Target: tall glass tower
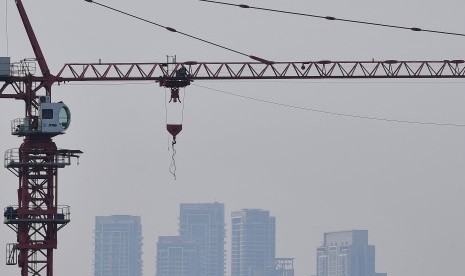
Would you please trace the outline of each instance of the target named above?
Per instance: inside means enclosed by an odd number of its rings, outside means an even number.
[[[94,271],[94,276],[142,276],[142,233],[141,218],[137,216],[118,215],[112,216],[97,216],[95,219],[95,248]]]
[[[198,244],[198,248],[200,257],[199,270],[200,275],[205,276],[225,276],[225,231],[224,208],[224,204],[216,202],[213,203],[181,204],[180,208],[179,229],[179,236],[188,241],[194,241]]]
[[[270,216],[269,211],[254,209],[245,209],[241,211],[232,212],[232,272],[232,276],[265,276],[274,275],[275,271],[275,217]]]
[[[317,249],[317,276],[375,276],[388,275],[384,273],[375,273],[375,247],[368,244],[368,230],[351,230],[353,231],[330,232],[324,234],[324,244]]]

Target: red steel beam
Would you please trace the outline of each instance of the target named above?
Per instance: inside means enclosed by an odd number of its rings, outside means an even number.
[[[64,65],[55,78],[55,82],[82,81],[113,81],[136,80],[153,80],[158,81],[170,78],[183,78],[176,75],[177,71],[183,67],[187,69],[189,80],[217,80],[240,79],[350,79],[407,78],[465,78],[465,62],[461,60],[429,61],[404,61],[388,60],[386,61],[309,61],[287,62],[276,62],[269,64],[250,62],[189,62],[170,64],[172,71],[167,71],[166,63],[69,63]]]
[[[15,2],[17,7],[24,26],[30,42],[36,58],[37,60],[43,76],[48,76],[50,75],[50,71],[47,64],[39,43],[36,37],[26,12],[21,0],[16,0]]]

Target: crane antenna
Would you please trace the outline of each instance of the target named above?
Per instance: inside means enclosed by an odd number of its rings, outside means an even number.
[[[339,21],[343,22],[361,24],[374,26],[391,28],[407,30],[418,32],[426,32],[439,34],[459,36],[465,36],[465,34],[452,32],[432,30],[415,27],[410,27],[395,25],[372,22],[358,20],[338,18],[331,16],[323,16],[304,13],[294,12],[267,8],[257,7],[241,4],[235,4],[223,2],[207,0],[198,0],[204,2],[223,5],[230,6],[234,6],[242,8],[252,9],[265,11],[279,13],[309,17],[326,20],[333,21]]]
[[[212,42],[190,34],[179,31],[174,28],[166,26],[140,17],[123,11],[91,0],[85,0],[86,2],[93,3],[100,6],[113,11],[123,14],[136,19],[156,26],[162,28],[166,29],[168,31],[180,34],[187,37],[200,41],[231,52],[248,57],[248,58],[267,64],[272,64],[273,62],[267,60],[256,56],[247,54],[243,52]]]

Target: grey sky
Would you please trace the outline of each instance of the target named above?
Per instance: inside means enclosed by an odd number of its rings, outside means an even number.
[[[295,257],[296,276],[308,276],[315,272],[315,249],[322,244],[323,232],[353,229],[368,229],[370,243],[376,246],[377,271],[399,276],[422,275],[452,275],[462,272],[465,224],[463,217],[464,210],[465,128],[410,125],[338,117],[274,106],[228,96],[193,85],[186,88],[183,130],[178,137],[177,152],[178,178],[175,182],[167,169],[171,159],[165,124],[164,89],[153,83],[114,85],[95,84],[53,86],[53,100],[65,102],[71,108],[72,120],[68,133],[55,139],[59,148],[81,149],[84,153],[79,165],[60,170],[58,203],[71,205],[72,222],[59,232],[59,248],[55,254],[55,275],[77,276],[92,275],[94,216],[99,215],[126,214],[142,216],[144,243],[144,276],[155,275],[155,246],[158,235],[175,235],[180,202],[218,202],[225,203],[228,228],[227,251],[230,251],[230,212],[243,208],[259,208],[270,210],[277,220],[277,257]],[[107,4],[249,54],[277,61],[308,60],[352,60],[391,59],[424,60],[463,59],[464,38],[393,30],[210,5],[195,1],[141,1],[101,0]],[[66,62],[146,62],[166,60],[166,55],[177,55],[179,61],[245,61],[244,57],[183,37],[81,1],[23,0],[51,70],[55,74]],[[268,100],[337,112],[404,120],[442,122],[465,124],[465,82],[455,80],[367,81],[200,81],[195,84]],[[290,1],[259,0],[235,2],[259,6],[455,32],[464,32],[463,13],[465,2],[457,0],[432,1],[408,0],[375,1],[363,0]],[[13,2],[8,0],[8,22],[9,54],[14,61],[34,56]],[[10,135],[10,120],[24,115],[22,101],[0,100],[0,135],[2,151],[20,146],[21,140]],[[0,207],[16,203],[17,178],[5,169],[0,171],[1,184]],[[6,56],[5,0],[0,6],[0,56]],[[0,229],[0,245],[15,241],[14,232],[3,225]],[[19,275],[19,268],[1,265],[1,276]],[[230,259],[228,254],[227,265],[229,275]]]

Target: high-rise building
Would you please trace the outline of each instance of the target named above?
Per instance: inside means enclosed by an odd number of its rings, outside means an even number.
[[[224,208],[224,204],[216,202],[212,203],[181,204],[180,208],[179,227],[179,236],[189,241],[194,241],[198,244],[198,248],[200,257],[199,264],[199,273],[203,276],[225,276],[225,231]]]
[[[200,256],[199,251],[200,247],[198,242],[194,240],[189,240],[183,237],[177,236],[162,236],[158,238],[157,249],[157,257],[156,276],[201,276],[199,268],[200,264]]]
[[[269,211],[254,209],[246,209],[232,213],[232,265],[231,276],[267,276],[274,275],[275,271],[275,218],[270,215]]]
[[[141,218],[137,216],[118,215],[112,216],[97,216],[95,219],[95,248],[94,271],[94,276],[142,276],[142,233]]]
[[[380,274],[375,272],[375,247],[368,244],[368,230],[351,230],[353,231],[330,232],[324,234],[324,242],[322,246],[317,249],[317,276],[368,276],[387,275],[385,274]]]
[[[275,265],[275,276],[294,276],[294,259],[292,258],[276,258]]]

